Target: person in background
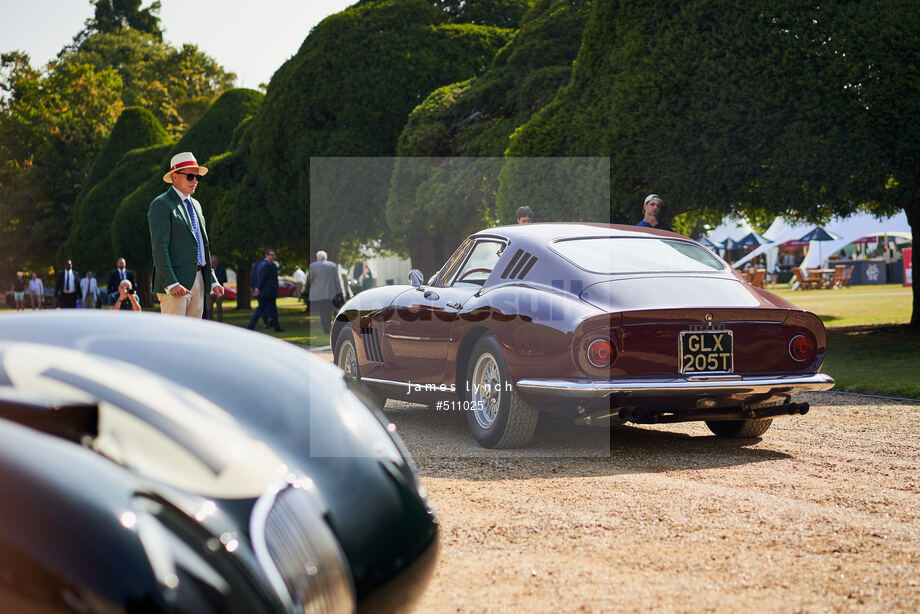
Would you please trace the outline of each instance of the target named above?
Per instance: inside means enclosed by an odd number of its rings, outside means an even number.
[[[636,226],[653,228],[661,230],[672,231],[670,226],[660,221],[660,212],[663,207],[661,198],[656,194],[650,194],[644,199],[643,210],[643,219]]]
[[[212,293],[209,297],[207,312],[208,319],[215,320],[223,322],[222,311],[222,304],[224,300],[224,295],[218,296]],[[214,272],[218,282],[221,286],[225,286],[228,280],[226,268],[221,262],[217,255],[212,254],[210,258],[211,266]]]
[[[327,259],[327,253],[321,250],[316,253],[316,261],[310,264],[307,279],[305,283],[309,301],[311,314],[318,313],[322,328],[323,334],[328,335],[330,331],[333,312],[333,300],[336,295],[342,292],[341,283],[339,277],[337,264]]]
[[[24,311],[24,301],[26,286],[26,282],[23,276],[23,272],[19,271],[12,285],[12,289],[14,297],[15,307],[17,311]]]
[[[59,307],[63,309],[71,309],[76,308],[79,295],[79,278],[77,274],[73,269],[72,260],[65,260],[63,270],[55,273],[55,295]]]
[[[265,249],[264,258],[256,268],[255,277],[252,286],[252,295],[258,300],[258,306],[247,325],[248,329],[253,330],[260,317],[267,312],[268,316],[274,327],[274,332],[285,332],[280,326],[276,302],[278,294],[278,271],[274,261],[277,253],[272,249]]]
[[[80,280],[82,303],[83,309],[91,309],[95,308],[99,295],[99,291],[98,284],[91,271],[87,271],[84,278]]]
[[[374,278],[367,264],[364,264],[362,272],[358,279],[359,287],[361,291],[369,289],[375,287],[375,283]]]
[[[29,291],[32,310],[43,309],[44,289],[43,282],[34,271],[29,282]]]
[[[296,269],[293,274],[294,287],[294,291],[293,296],[298,299],[303,295],[304,284],[306,280],[306,274],[298,265]]]
[[[518,224],[526,224],[533,223],[534,215],[533,210],[528,206],[522,206],[517,209],[516,214],[516,219]]]
[[[136,283],[135,280],[134,271],[126,269],[126,262],[124,258],[119,258],[116,263],[116,268],[110,271],[107,282],[107,286],[106,290],[108,294],[117,293],[120,282],[126,279],[132,282],[132,286]]]
[[[117,310],[121,310],[142,311],[138,301],[131,281],[126,279],[120,283],[117,290],[118,294],[114,304],[108,309]]]

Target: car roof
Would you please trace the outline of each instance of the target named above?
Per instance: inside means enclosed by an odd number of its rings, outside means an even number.
[[[662,237],[688,239],[684,236],[676,233],[647,227],[640,227],[632,225],[624,225],[593,223],[552,223],[515,224],[480,230],[472,237],[489,236],[500,236],[513,240],[523,240],[527,242],[546,243],[553,240],[586,237]]]

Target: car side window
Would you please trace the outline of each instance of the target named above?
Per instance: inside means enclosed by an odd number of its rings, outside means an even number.
[[[485,283],[499,259],[505,246],[503,242],[487,240],[477,242],[473,247],[469,256],[460,268],[453,280],[453,285],[469,284],[481,286]]]
[[[436,281],[436,285],[442,287],[448,286],[450,281],[455,274],[457,270],[466,259],[473,244],[473,239],[466,239],[455,251],[442,268],[440,272],[435,275],[435,279],[429,282]]]

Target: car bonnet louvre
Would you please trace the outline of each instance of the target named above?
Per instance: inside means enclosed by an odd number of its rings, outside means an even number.
[[[378,333],[376,330],[370,327],[363,327],[360,329],[366,360],[371,362],[384,363]]]
[[[504,270],[501,275],[501,279],[523,279],[538,260],[538,258],[522,249],[518,249],[513,256]]]

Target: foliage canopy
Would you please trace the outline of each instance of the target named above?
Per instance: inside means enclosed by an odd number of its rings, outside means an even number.
[[[383,215],[387,178],[373,192],[379,197],[362,203],[355,210],[343,211],[337,202],[310,203],[310,158],[320,157],[394,156],[398,137],[410,111],[436,87],[483,72],[511,34],[509,30],[485,26],[449,23],[446,14],[425,0],[392,0],[362,3],[325,19],[313,29],[296,55],[277,71],[267,89],[265,102],[253,128],[250,182],[263,187],[263,193],[272,195],[266,203],[274,218],[292,221],[278,238],[281,244],[303,244],[305,223],[309,218],[311,242],[326,247],[333,259],[340,245],[379,238],[385,227]]]

